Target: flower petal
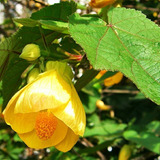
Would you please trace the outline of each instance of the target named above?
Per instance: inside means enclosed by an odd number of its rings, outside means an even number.
[[[63,105],[69,101],[71,93],[71,85],[66,82],[56,71],[52,70],[39,75],[33,82],[29,83],[25,89],[21,94],[18,99],[15,108],[15,112],[18,113],[23,113],[36,112],[47,109],[56,108]]]
[[[92,1],[88,4],[91,6],[97,8],[102,8],[106,6],[114,3],[116,1],[114,0],[90,0]]]
[[[19,134],[19,137],[25,142],[27,146],[31,148],[40,149],[50,147],[55,145],[61,142],[65,137],[67,133],[68,128],[62,121],[58,120],[57,128],[56,129],[54,133],[51,138],[50,138],[46,140],[41,140],[37,135],[35,130],[32,131],[27,133],[21,134]]]
[[[71,98],[67,105],[63,108],[62,107],[58,109],[57,110],[53,109],[51,111],[55,116],[64,122],[67,126],[73,130],[75,134],[83,136],[85,128],[86,122],[86,118],[84,109],[77,93],[73,85],[72,84],[72,89]]]
[[[62,141],[54,147],[63,152],[67,152],[68,151],[75,145],[79,138],[79,136],[75,134],[74,133],[71,129],[68,129],[68,131],[66,137],[62,140],[64,141]]]
[[[37,113],[18,114],[15,114],[14,112],[14,108],[19,95],[22,91],[22,90],[18,92],[14,95],[14,96],[9,102],[6,108],[3,113],[4,114],[4,118],[7,124],[11,126],[13,130],[14,130],[19,133],[23,133],[32,131],[34,127],[35,123],[35,118]]]
[[[105,79],[104,81],[104,85],[108,87],[114,85],[114,84],[118,84],[122,79],[123,78],[123,74],[120,72],[119,72],[114,75],[110,77]]]

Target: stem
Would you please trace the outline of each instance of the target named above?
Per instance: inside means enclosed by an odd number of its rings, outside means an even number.
[[[99,71],[92,69],[90,70],[85,71],[83,75],[81,75],[83,76],[79,78],[75,84],[75,87],[77,91],[79,91],[91,81],[99,72]]]
[[[46,41],[45,36],[43,33],[43,31],[41,25],[39,25],[39,29],[41,34],[44,45],[45,48],[48,52],[48,46]]]

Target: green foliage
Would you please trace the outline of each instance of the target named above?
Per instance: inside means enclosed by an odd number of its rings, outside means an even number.
[[[19,60],[18,62],[17,58],[15,59],[11,59],[11,61],[4,74],[2,86],[2,93],[4,98],[3,99],[3,107],[4,109],[10,99],[17,91],[22,82],[22,78],[21,76],[24,71],[29,65],[29,63],[28,62],[24,60]]]
[[[1,145],[0,150],[0,159],[15,160],[19,159],[20,158],[20,154],[21,154],[23,150],[24,152],[25,147],[23,143],[22,144],[20,139],[19,142],[14,140],[13,138],[12,140],[12,136],[16,137],[15,136],[15,134],[14,133],[10,133],[6,130],[2,129],[4,130],[0,130],[0,144],[2,144],[4,145]]]
[[[31,68],[35,66],[39,68],[42,73],[45,69],[45,65],[48,60],[58,60],[68,62],[74,71],[74,85],[79,94],[85,110],[87,118],[86,130],[84,135],[70,152],[64,153],[58,151],[53,147],[38,151],[34,155],[34,149],[31,155],[26,155],[26,147],[20,139],[11,129],[7,127],[0,112],[0,159],[14,160],[19,159],[39,159],[40,155],[44,160],[56,159],[55,160],[75,160],[79,159],[92,160],[97,160],[105,158],[112,160],[117,160],[120,149],[126,144],[132,147],[133,151],[131,158],[144,159],[149,159],[157,158],[160,153],[160,108],[154,102],[160,105],[160,28],[143,14],[135,9],[115,8],[106,8],[98,15],[85,14],[81,16],[76,13],[77,5],[74,1],[69,2],[63,2],[46,7],[32,14],[30,18],[26,18],[14,19],[14,22],[24,25],[17,32],[10,37],[3,40],[0,44],[0,111],[2,102],[4,109],[8,102],[14,94],[26,84],[26,77]],[[29,43],[33,43],[39,45],[41,52],[41,57],[34,62],[28,62],[19,58],[23,48]],[[102,83],[105,79],[115,75],[116,71],[121,71],[126,77],[118,84],[106,88]],[[105,104],[110,106],[108,110],[99,109],[96,105],[97,100],[102,100]],[[108,71],[100,78],[95,78],[98,73],[103,69]],[[124,4],[140,4],[136,1],[125,1]],[[152,7],[157,7],[159,1],[155,1]],[[151,2],[147,1],[146,7],[151,6]],[[77,55],[82,57],[76,60]],[[81,5],[81,8],[85,9],[87,8]],[[153,101],[146,99],[145,96]],[[150,13],[146,15],[150,17]]]
[[[90,118],[89,116],[87,122],[88,123],[88,127],[86,129],[84,137],[85,135],[85,137],[94,136],[105,136],[109,139],[114,138],[117,136],[117,137],[122,135],[122,134],[124,130],[127,126],[126,124],[122,124],[118,123],[114,120],[111,120],[107,119],[109,120],[100,121],[99,117],[97,115],[93,114]]]
[[[54,39],[59,37],[60,35],[59,33],[48,30],[40,30],[40,28],[38,27],[34,27],[30,28],[31,26],[35,26],[36,22],[34,19],[37,20],[46,20],[67,21],[69,15],[75,12],[76,8],[76,4],[74,2],[68,3],[69,2],[65,2],[63,3],[57,4],[43,9],[37,12],[32,14],[31,19],[17,20],[17,22],[21,22],[23,24],[27,24],[25,23],[31,24],[27,27],[23,27],[18,30],[13,36],[0,43],[0,53],[1,51],[0,58],[0,78],[2,78],[2,73],[4,72],[4,68],[6,68],[10,54],[20,54],[24,46],[30,43],[35,43],[44,47],[44,45],[50,45],[51,43]],[[42,23],[46,23],[46,21],[42,21]],[[52,28],[55,26],[51,25],[53,26]],[[58,24],[60,23],[59,21]]]
[[[29,44],[30,43],[35,43],[44,47],[43,38],[39,29],[39,27],[32,27],[34,28],[27,27],[23,27],[21,28],[11,37],[2,42],[1,41],[0,48],[0,53],[1,51],[0,58],[0,78],[2,78],[2,74],[7,66],[9,59],[9,58],[12,53],[15,57],[16,54],[20,55],[21,52],[25,45]],[[43,30],[43,35],[45,35],[46,36],[45,41],[48,45],[56,38],[58,37],[58,33],[51,31],[47,30]]]
[[[54,5],[52,5],[48,7],[46,7],[32,14],[31,19],[38,20],[42,19],[45,20],[52,20],[66,22],[68,21],[69,14],[70,15],[76,11],[76,3],[72,1],[71,3],[66,2],[62,2]]]
[[[138,134],[136,131],[132,130],[127,130],[129,131],[124,132],[124,137],[128,140],[132,141],[143,146],[152,151],[158,154],[160,153],[160,138],[152,133],[142,132]]]
[[[102,20],[102,19],[90,17],[80,17],[77,13],[70,17],[70,21],[69,30],[72,36],[85,50],[88,58],[95,69],[117,70],[123,73],[132,80],[143,93],[149,98],[158,104],[160,104],[160,87],[159,82],[160,73],[159,75],[160,67],[159,59],[160,51],[160,43],[159,39],[160,35],[160,31],[159,27],[145,17],[141,12],[129,9],[121,8],[109,9],[107,23]]]

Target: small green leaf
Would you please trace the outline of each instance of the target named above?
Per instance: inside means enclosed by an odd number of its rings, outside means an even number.
[[[115,71],[115,70],[120,71],[130,78],[145,95],[147,97],[158,104],[160,104],[160,28],[154,23],[145,17],[145,15],[140,12],[133,9],[117,8],[111,8],[108,13],[108,22],[106,23],[101,19],[93,17],[81,17],[77,14],[70,16],[69,32],[76,42],[82,46],[86,52],[88,59],[95,69],[103,69]]]
[[[107,138],[116,138],[114,137],[119,136],[123,133],[124,129],[128,126],[126,124],[116,123],[116,121],[112,120],[108,120],[100,121],[99,117],[96,116],[98,115],[92,115],[91,119],[89,117],[88,122],[88,126],[86,128],[84,136],[86,137],[93,136],[107,136]],[[92,121],[93,117],[94,119],[94,121]]]
[[[141,145],[154,152],[160,154],[160,138],[155,136],[153,133],[149,133],[145,132],[138,133],[134,130],[127,130],[129,131],[125,131],[123,135],[124,137],[125,138],[130,141],[134,142]]]
[[[68,29],[68,23],[58,21],[48,20],[36,20],[29,18],[22,18],[20,19],[14,19],[14,21],[23,25],[24,26],[30,27],[34,27],[41,24],[42,26],[42,28],[51,30],[62,33],[69,34]]]
[[[28,18],[16,18],[18,19],[13,19],[15,23],[16,22],[22,24],[24,26],[30,27],[34,27],[39,24],[38,21]]]
[[[160,136],[160,121],[151,121],[146,127],[148,132],[150,132],[156,134]]]
[[[42,26],[42,28],[47,29],[53,30],[54,31],[62,33],[69,34],[68,29],[68,23],[58,21],[46,20],[40,20],[39,22]]]
[[[87,114],[92,113],[95,111],[96,107],[96,102],[99,98],[100,100],[100,95],[98,96],[92,96],[88,94],[86,94],[86,93],[81,91],[80,93],[79,91],[79,95],[84,107],[85,111]]]

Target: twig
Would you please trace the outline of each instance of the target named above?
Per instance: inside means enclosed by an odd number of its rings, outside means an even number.
[[[81,143],[87,147],[94,147],[94,145],[89,141],[85,138],[83,138],[81,142]],[[101,159],[102,160],[107,160],[103,154],[101,153],[103,152],[98,151],[96,152],[97,154]]]
[[[14,24],[12,17],[13,19],[11,12],[10,14],[11,5],[8,3],[1,3],[3,4],[5,9],[5,13],[6,17],[9,17],[11,21],[12,25],[13,23],[14,30],[16,27],[15,22]]]
[[[130,159],[133,160],[144,160],[148,159],[153,158],[154,155],[155,157],[156,153],[150,152],[145,154],[144,154],[137,157]]]
[[[105,89],[104,88],[103,93],[110,93],[123,94],[137,94],[140,92],[137,90],[125,90],[111,89]]]
[[[81,156],[73,147],[72,151],[82,160],[86,160],[82,157]]]
[[[159,12],[160,10],[159,8],[154,8],[141,6],[128,5],[124,5],[124,7],[128,8],[132,8],[144,10],[149,10],[153,12]]]

